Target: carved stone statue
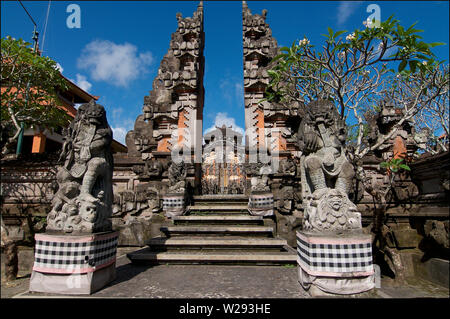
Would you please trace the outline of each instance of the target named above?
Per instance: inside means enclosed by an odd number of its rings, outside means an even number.
[[[344,147],[346,136],[346,130],[345,125],[339,116],[332,102],[324,100],[320,100],[309,103],[297,133],[299,146],[303,153],[302,158],[302,169],[304,173],[304,178],[302,182],[302,187],[305,191],[305,228],[318,231],[335,231],[346,229],[361,228],[361,219],[356,207],[348,198],[349,193],[355,173],[353,167],[346,157]]]
[[[67,233],[78,232],[89,233],[111,230],[111,223],[109,219],[111,215],[113,198],[112,185],[113,159],[110,147],[112,140],[112,131],[108,124],[104,107],[92,101],[79,107],[77,115],[69,127],[60,160],[65,159],[64,165],[59,168],[56,177],[59,187],[52,202],[52,209],[47,218],[47,229],[52,231],[63,231]]]
[[[265,166],[259,163],[257,164],[252,164],[255,166],[252,171],[255,171],[254,175],[251,179],[251,191],[254,192],[270,192],[269,177],[268,175],[272,173],[270,166]]]
[[[172,162],[169,167],[168,172],[169,184],[168,193],[178,194],[182,194],[185,193],[186,187],[186,182],[187,170],[186,166],[183,162],[179,163]]]

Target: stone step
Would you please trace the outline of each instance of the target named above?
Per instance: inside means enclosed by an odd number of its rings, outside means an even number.
[[[242,210],[247,211],[248,207],[248,205],[247,204],[237,205],[219,205],[213,204],[215,205],[196,205],[190,206],[187,208],[191,211],[244,211]]]
[[[247,196],[243,194],[217,194],[213,195],[197,195],[193,196],[193,200],[196,202],[211,202],[230,201],[240,201],[245,202],[243,201],[248,201],[248,196]]]
[[[273,227],[265,226],[200,226],[180,226],[166,226],[159,228],[162,232],[170,236],[180,234],[185,234],[212,235],[232,235],[236,234],[255,236],[267,236],[273,234]]]
[[[231,252],[203,251],[195,252],[191,251],[169,252],[157,252],[151,251],[148,247],[126,255],[133,263],[149,263],[164,264],[168,263],[189,264],[231,264],[258,264],[263,265],[286,264],[296,264],[296,255],[289,252],[280,252],[276,253],[262,252]]]
[[[191,204],[197,206],[201,207],[220,206],[246,206],[248,205],[248,201],[243,202],[229,201],[225,201],[223,202],[194,202]]]
[[[204,223],[213,224],[226,224],[230,223],[237,224],[249,224],[262,223],[264,219],[260,216],[252,216],[248,215],[198,215],[178,216],[171,218],[175,224],[206,224]]]
[[[151,246],[152,250],[159,249],[168,249],[175,248],[179,249],[183,248],[200,249],[210,249],[215,248],[228,249],[232,248],[253,249],[260,248],[283,249],[283,247],[287,245],[287,240],[276,238],[249,238],[233,236],[228,237],[204,237],[200,238],[190,237],[154,238],[147,241],[146,244]]]
[[[223,211],[217,210],[218,211],[210,210],[212,211],[203,210],[199,211],[195,210],[196,211],[188,211],[185,216],[233,216],[247,214],[249,214],[247,210],[237,210],[233,211],[231,210],[227,211]]]

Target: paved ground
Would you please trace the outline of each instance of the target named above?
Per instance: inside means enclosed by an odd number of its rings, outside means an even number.
[[[308,294],[302,289],[297,280],[297,267],[279,266],[230,266],[208,265],[165,265],[151,266],[145,265],[139,266],[130,264],[125,255],[126,251],[122,251],[117,261],[117,279],[103,289],[86,298],[110,298],[286,298],[310,298]],[[388,278],[382,278],[381,287],[367,297],[372,298],[449,298],[449,288],[442,287],[423,280],[410,281],[406,284],[399,286]],[[2,277],[1,292],[1,298],[47,298],[51,295],[35,293],[28,293],[29,274],[19,273],[20,277],[14,283],[5,283]]]

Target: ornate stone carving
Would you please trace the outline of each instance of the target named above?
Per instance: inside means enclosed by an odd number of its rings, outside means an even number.
[[[269,178],[269,174],[273,174],[270,166],[259,163],[257,164],[251,164],[251,171],[252,171],[254,175],[251,179],[251,191],[254,192],[270,192]]]
[[[304,225],[306,229],[313,231],[338,231],[361,228],[361,218],[354,204],[347,198],[352,186],[352,181],[355,174],[353,167],[346,157],[344,147],[346,136],[345,124],[340,120],[334,105],[330,101],[320,100],[309,103],[307,107],[298,132],[298,144],[303,153],[301,160],[302,178],[302,190],[304,190],[304,204],[305,214]]]
[[[149,95],[144,97],[143,112],[137,119],[134,131],[130,131],[127,136],[127,143],[129,155],[147,160],[156,152],[167,154],[177,147],[186,147],[190,149],[194,147],[201,147],[201,141],[194,141],[192,136],[200,136],[201,132],[194,132],[199,129],[195,124],[197,120],[202,119],[203,105],[203,83],[204,63],[203,52],[204,44],[203,21],[203,5],[201,1],[192,17],[183,18],[179,12],[176,16],[178,27],[171,37],[169,48],[162,60]]]
[[[60,159],[65,159],[64,165],[59,168],[56,176],[59,187],[52,202],[52,209],[47,218],[47,230],[62,231],[67,233],[78,232],[84,232],[88,233],[111,230],[111,223],[109,219],[112,213],[112,204],[113,198],[112,183],[113,160],[110,148],[112,137],[112,131],[108,124],[104,107],[92,101],[79,107],[77,115],[70,125],[68,130]]]
[[[357,208],[348,198],[347,194],[338,189],[327,189],[323,196],[318,199],[313,199],[307,202],[307,207],[305,208],[304,225],[304,230],[323,231],[338,231],[360,229],[361,227],[361,214],[357,212]]]
[[[168,171],[169,184],[168,193],[175,194],[184,194],[186,190],[186,184],[187,168],[184,162],[179,163],[171,162]]]

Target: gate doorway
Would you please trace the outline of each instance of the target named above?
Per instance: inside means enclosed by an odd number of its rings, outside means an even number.
[[[242,134],[229,127],[221,126],[204,135],[205,143],[203,150],[202,173],[202,194],[245,194],[245,176],[243,167],[245,150],[242,144]]]

